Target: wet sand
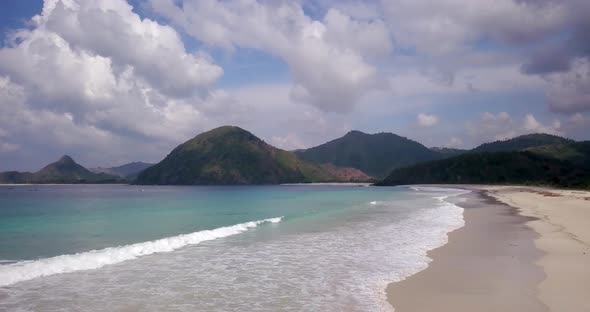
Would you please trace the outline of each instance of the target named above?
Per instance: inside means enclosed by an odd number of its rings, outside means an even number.
[[[542,188],[504,187],[485,187],[490,195],[507,204],[518,208],[519,214],[536,218],[537,220],[527,223],[541,236],[535,240],[535,246],[544,252],[543,257],[537,262],[543,269],[547,277],[538,286],[538,295],[541,301],[552,311],[561,312],[590,312],[590,192],[584,191],[561,190]]]
[[[540,236],[526,223],[535,219],[520,215],[516,209],[501,203],[479,191],[464,196],[467,200],[457,205],[464,207],[465,226],[449,234],[449,243],[430,252],[429,256],[434,260],[428,268],[398,283],[390,284],[387,289],[388,300],[398,312],[445,311],[459,312],[464,311],[503,311],[538,312],[549,311],[546,305],[539,299],[537,285],[547,278],[541,266],[535,264],[545,254],[536,247],[534,242]]]

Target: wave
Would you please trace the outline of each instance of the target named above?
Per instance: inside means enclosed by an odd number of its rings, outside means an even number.
[[[0,287],[40,277],[85,270],[95,269],[152,254],[170,252],[186,246],[238,234],[264,223],[279,223],[283,217],[277,217],[243,223],[209,230],[205,230],[161,239],[117,247],[113,247],[74,254],[63,255],[31,261],[23,261],[10,264],[0,265]]]

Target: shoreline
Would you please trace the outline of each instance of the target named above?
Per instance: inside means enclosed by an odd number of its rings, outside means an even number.
[[[588,266],[590,262],[590,192],[575,190],[562,190],[546,188],[498,187],[487,187],[487,192],[505,204],[516,207],[521,215],[532,217],[536,219],[526,224],[541,235],[535,242],[537,248],[544,251],[545,255],[537,262],[543,269],[547,276],[537,287],[540,300],[552,311],[590,311],[590,301],[586,298],[590,292],[590,270]]]
[[[399,282],[388,284],[386,291],[388,301],[397,312],[414,311],[508,311],[540,312],[545,311],[590,311],[590,303],[585,299],[590,291],[590,271],[586,268],[590,260],[590,192],[516,186],[445,185],[428,185],[440,187],[450,187],[469,190],[473,192],[463,196],[467,200],[456,204],[464,209],[465,226],[448,234],[449,243],[427,253],[433,260],[426,269]]]

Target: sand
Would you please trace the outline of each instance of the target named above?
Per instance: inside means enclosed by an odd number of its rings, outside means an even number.
[[[476,191],[466,196],[467,200],[459,205],[464,207],[465,226],[449,234],[449,243],[428,253],[433,260],[428,268],[398,283],[390,284],[387,289],[388,300],[398,312],[417,311],[558,311],[562,312],[590,311],[590,192],[564,191],[539,188],[462,186]]]
[[[521,215],[534,217],[539,219],[528,223],[540,236],[535,242],[536,247],[545,252],[544,256],[537,262],[543,269],[547,277],[538,286],[538,295],[541,301],[552,311],[565,311],[569,312],[582,311],[586,312],[590,311],[590,192],[556,190],[539,188],[492,187],[488,188],[490,195],[507,204],[518,208]]]
[[[387,290],[388,299],[395,309],[400,312],[433,311],[529,311],[542,312],[548,309],[537,299],[535,285],[545,278],[543,270],[534,263],[543,255],[534,245],[534,240],[538,235],[531,229],[525,225],[529,218],[518,215],[515,210],[507,206],[482,197],[476,193],[472,193],[467,196],[467,201],[458,205],[464,207],[465,226],[449,234],[449,243],[428,253],[433,260],[428,268],[398,283],[390,284]]]

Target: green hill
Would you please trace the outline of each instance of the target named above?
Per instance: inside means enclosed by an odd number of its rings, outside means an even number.
[[[469,152],[469,150],[463,149],[454,148],[442,147],[431,147],[430,149],[440,154],[445,156],[450,157],[462,154]],[[447,157],[442,157],[445,158]]]
[[[121,182],[121,178],[103,173],[97,174],[92,172],[75,162],[71,157],[65,155],[57,161],[46,166],[35,173],[10,171],[0,173],[0,183],[23,183],[46,184],[66,184],[89,183],[114,183]]]
[[[316,163],[330,163],[336,166],[356,168],[372,176],[379,177],[383,177],[393,169],[413,164],[422,161],[444,158],[445,156],[435,151],[431,150],[419,143],[397,135],[390,133],[367,134],[359,131],[350,131],[345,136],[315,147],[304,150],[299,150],[295,152],[302,159]]]
[[[545,145],[526,149],[529,151],[537,154],[562,160],[566,160],[569,161],[575,165],[587,168],[590,168],[590,141],[584,141],[582,142],[563,144]]]
[[[344,174],[337,169],[311,164],[301,160],[293,153],[272,147],[251,133],[238,127],[223,126],[201,134],[177,147],[163,160],[159,163],[142,171],[137,177],[136,184],[168,184],[191,185],[202,184],[206,185],[221,184],[269,184],[315,182],[367,180],[369,177],[360,172]]]
[[[503,140],[483,144],[470,151],[475,152],[499,152],[520,151],[532,148],[546,145],[565,144],[573,143],[575,141],[554,135],[539,133],[532,134],[522,135],[511,139]]]
[[[576,188],[590,188],[590,142],[580,142],[578,143],[560,144],[549,146],[537,147],[529,150],[516,152],[497,152],[469,153],[446,159],[427,162],[414,165],[409,167],[396,169],[387,177],[376,185],[429,184],[508,184],[541,185]]]

